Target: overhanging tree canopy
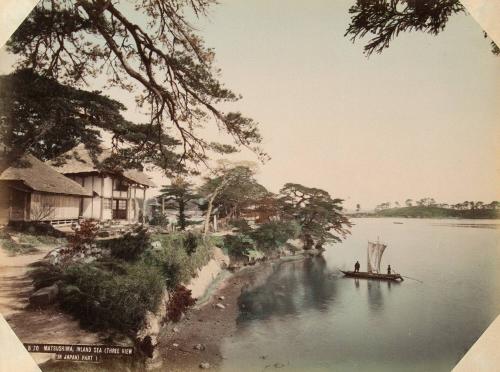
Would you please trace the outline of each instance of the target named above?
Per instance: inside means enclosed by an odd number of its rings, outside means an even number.
[[[165,134],[161,138],[161,144],[158,137],[148,137],[148,124],[135,124],[124,119],[122,113],[125,109],[123,104],[104,95],[97,91],[88,91],[60,84],[54,79],[41,76],[29,69],[23,69],[9,75],[0,76],[0,115],[2,122],[0,137],[9,150],[8,155],[11,161],[28,152],[43,160],[53,159],[83,142],[92,155],[96,157],[101,150],[101,131],[108,132],[114,141],[135,145],[133,154],[130,148],[122,148],[114,153],[107,161],[110,167],[119,166],[142,168],[139,158],[167,169],[172,169],[177,164],[179,156],[174,151],[179,142]],[[166,156],[159,156],[158,149]]]
[[[138,106],[147,108],[150,119],[147,127],[137,131],[139,142],[131,145],[141,151],[154,135],[157,153],[169,164],[171,154],[161,151],[162,139],[166,134],[180,143],[179,161],[203,162],[207,159],[206,150],[212,150],[224,153],[236,150],[234,146],[210,143],[195,130],[212,118],[220,129],[233,137],[236,145],[249,147],[261,156],[265,156],[258,146],[261,138],[255,122],[238,112],[223,112],[218,107],[221,103],[236,101],[239,97],[220,83],[217,77],[220,72],[213,66],[214,52],[206,47],[188,20],[191,15],[204,17],[214,0],[139,0],[134,4],[105,0],[68,0],[64,1],[42,0],[16,31],[7,44],[8,50],[20,57],[18,67],[31,68],[45,76],[56,78],[60,82],[71,84],[86,84],[91,77],[108,76],[107,83],[125,90],[137,92],[136,99]]]
[[[374,52],[380,53],[389,46],[391,41],[402,32],[420,31],[435,35],[443,31],[450,17],[456,14],[466,13],[465,7],[457,0],[357,0],[355,5],[350,8],[351,20],[345,35],[350,37],[353,42],[369,34],[373,36],[364,47],[365,54],[369,56]],[[496,55],[500,54],[500,48],[491,40],[492,52]]]

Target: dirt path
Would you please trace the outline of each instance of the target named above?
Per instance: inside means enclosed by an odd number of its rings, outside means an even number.
[[[26,275],[28,269],[28,265],[44,257],[50,248],[46,248],[34,253],[12,256],[5,250],[0,247],[0,312],[5,318],[22,310],[28,305],[28,298],[32,291],[31,281]]]
[[[10,256],[4,249],[0,247],[0,313],[4,316],[11,327],[22,342],[59,343],[98,343],[99,339],[96,334],[82,330],[77,322],[68,315],[62,313],[55,307],[39,310],[33,310],[28,307],[28,299],[33,290],[31,281],[27,275],[30,264],[43,258],[52,247],[43,245],[37,253]],[[54,356],[53,354],[31,353],[35,360],[39,364],[46,361]]]

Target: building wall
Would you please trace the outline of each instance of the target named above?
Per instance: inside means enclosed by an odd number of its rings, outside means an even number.
[[[133,185],[129,186],[128,190],[114,190],[119,182],[120,178],[116,177],[96,175],[87,175],[83,176],[73,175],[67,175],[87,190],[93,192],[95,196],[92,198],[83,198],[82,207],[82,217],[87,219],[108,220],[112,218],[111,200],[127,200],[127,209],[126,218],[130,221],[137,221],[141,213],[144,202],[144,188],[139,186]]]
[[[128,206],[126,217],[130,221],[137,221],[141,213],[144,202],[144,189],[139,186],[130,186],[128,191],[113,191],[113,180],[110,176],[102,177],[98,175],[90,176],[78,176],[72,175],[70,178],[74,180],[87,190],[95,193],[93,198],[53,194],[34,192],[28,195],[24,202],[26,213],[19,213],[21,206],[20,204],[13,216],[17,219],[65,220],[82,218],[101,220],[107,220],[112,219],[111,199],[126,199]],[[6,224],[12,217],[9,213],[11,200],[9,188],[5,185],[0,186],[0,224]]]
[[[110,202],[105,200],[106,199],[110,200],[113,194],[112,187],[113,180],[110,176],[92,175],[79,176],[77,175],[69,175],[70,178],[79,183],[83,187],[95,195],[91,198],[82,198],[82,217],[87,219],[108,220],[112,218],[112,214],[110,206]]]
[[[10,202],[9,204],[10,193],[9,188],[2,182],[0,182],[0,224],[3,225],[8,223],[9,219],[9,212]]]
[[[81,198],[77,196],[73,196],[50,194],[35,192],[31,193],[30,216],[30,220],[55,220],[78,219],[80,212],[80,202]]]

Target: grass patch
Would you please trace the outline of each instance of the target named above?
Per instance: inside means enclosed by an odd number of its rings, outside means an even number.
[[[15,231],[11,231],[10,229],[0,229],[0,246],[12,255],[33,253],[39,251],[38,246],[47,246],[64,244],[65,240],[64,238],[59,238],[48,235],[41,235]]]
[[[196,275],[196,271],[208,263],[212,256],[212,242],[209,240],[204,240],[201,235],[190,235],[179,232],[166,235],[161,235],[153,236],[151,240],[159,242],[162,248],[146,251],[144,255],[144,260],[150,265],[157,267],[165,278],[166,284],[169,289],[173,289],[183,283],[187,283]]]
[[[16,242],[11,239],[0,239],[0,246],[10,254],[12,255],[23,254],[27,254],[34,253],[39,251],[40,250],[33,245],[28,243],[25,243],[21,244]]]
[[[20,234],[19,236],[19,240],[21,243],[25,243],[35,245],[33,246],[40,245],[60,245],[66,243],[66,239],[62,238],[58,238],[53,236],[45,235]]]

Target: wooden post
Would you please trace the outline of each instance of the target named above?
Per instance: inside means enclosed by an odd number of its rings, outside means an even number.
[[[114,197],[114,178],[115,177],[111,176],[112,183],[111,188],[111,217],[112,221],[114,218],[113,216],[114,200],[113,195]]]
[[[100,197],[101,201],[100,210],[100,221],[104,220],[103,219],[103,215],[104,201],[104,176],[101,175],[101,188]]]
[[[143,198],[142,215],[142,222],[144,225],[145,221],[145,214],[146,198],[146,186],[144,186],[143,193]]]
[[[128,185],[127,194],[127,200],[128,198],[127,207],[127,220],[131,220],[133,218],[131,215],[132,207],[131,209],[132,196],[132,192],[131,185]]]

